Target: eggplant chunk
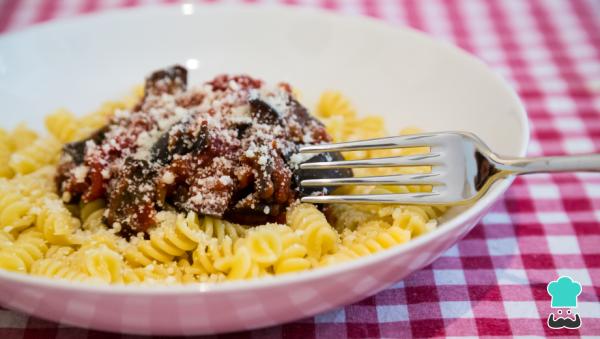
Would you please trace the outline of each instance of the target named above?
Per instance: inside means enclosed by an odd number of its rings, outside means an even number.
[[[308,124],[312,122],[316,122],[322,126],[322,123],[318,120],[311,116],[309,112],[306,107],[305,107],[299,102],[295,98],[290,98],[288,105],[289,106],[290,114],[294,116],[298,122],[300,122],[303,126]]]
[[[297,169],[294,173],[294,180],[300,192],[301,196],[311,195],[317,193],[329,194],[336,187],[301,187],[300,184],[301,180],[327,178],[340,178],[353,177],[353,173],[351,169],[342,168],[338,169],[331,169],[313,170]],[[345,160],[343,156],[340,152],[329,152],[327,153],[322,153],[315,155],[303,163],[341,161]]]
[[[156,184],[156,171],[147,161],[128,158],[125,162],[119,176],[114,182],[109,195],[108,214],[107,221],[111,226],[117,223],[135,233],[140,231],[143,232],[149,229],[155,223],[153,218],[157,211],[155,202],[157,193]]]
[[[154,144],[151,149],[151,160],[154,162],[159,162],[163,164],[167,164],[172,158],[171,154],[170,154],[168,146],[169,142],[169,132],[167,131],[159,137],[159,138]]]
[[[208,129],[206,124],[199,125],[191,120],[184,120],[174,125],[157,140],[151,149],[152,161],[157,161],[164,164],[168,163],[172,160],[174,155],[184,155],[193,152],[201,151],[206,145],[208,134]]]
[[[173,94],[185,91],[187,87],[187,71],[184,67],[177,65],[160,70],[153,73],[146,79],[145,86],[145,96],[151,94],[156,96],[164,94]]]
[[[63,153],[69,156],[75,165],[79,165],[83,164],[85,155],[86,141],[77,141],[79,142],[74,142],[64,145],[63,149]]]
[[[250,112],[253,118],[255,118],[259,123],[273,125],[280,123],[281,118],[280,115],[270,104],[259,98],[249,98]]]
[[[63,148],[63,152],[71,157],[72,161],[75,165],[80,165],[84,163],[85,154],[86,148],[86,144],[88,141],[92,141],[99,145],[104,139],[105,135],[109,128],[105,127],[94,132],[91,136],[86,139],[79,141],[73,142],[66,144]]]

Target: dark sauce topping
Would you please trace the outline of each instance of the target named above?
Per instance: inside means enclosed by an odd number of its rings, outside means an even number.
[[[187,72],[183,67],[176,66],[153,73],[146,79],[145,96],[131,112],[118,112],[106,127],[85,140],[65,145],[56,180],[65,201],[72,202],[105,199],[108,207],[107,222],[113,226],[118,225],[125,236],[147,231],[154,226],[156,212],[168,208],[224,218],[241,224],[256,225],[268,222],[285,222],[285,209],[302,194],[317,194],[324,189],[300,191],[298,184],[301,179],[316,177],[319,173],[296,170],[300,162],[307,160],[296,152],[301,145],[331,141],[323,125],[292,97],[289,85],[283,83],[269,89],[262,81],[243,75],[233,76],[221,75],[197,88],[187,89]],[[342,155],[336,153],[315,156],[311,161],[340,160]],[[339,170],[328,173],[322,171],[319,175],[336,176],[351,176],[351,170]]]
[[[131,158],[127,158],[121,167],[121,175],[115,178],[111,184],[111,188],[108,198],[108,213],[107,220],[110,225],[118,224],[127,226],[136,225],[135,230],[144,232],[149,228],[154,225],[154,217],[157,211],[157,193],[156,168],[145,160],[139,160]]]
[[[166,93],[173,95],[185,91],[187,86],[187,70],[180,66],[175,66],[157,71],[151,74],[146,80],[144,92],[146,97],[152,95],[156,96]]]

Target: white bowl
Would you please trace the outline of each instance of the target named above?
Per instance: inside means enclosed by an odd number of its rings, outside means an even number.
[[[286,80],[300,89],[310,107],[321,91],[329,88],[341,90],[353,100],[360,112],[384,115],[392,133],[404,126],[418,126],[426,130],[462,130],[474,132],[499,153],[515,156],[524,155],[528,139],[528,126],[524,109],[510,88],[481,62],[457,49],[410,30],[391,27],[365,18],[345,17],[303,9],[232,7],[196,7],[193,15],[184,15],[180,6],[114,12],[40,26],[0,38],[0,95],[3,128],[23,120],[40,127],[44,114],[58,107],[66,106],[80,113],[93,109],[103,101],[117,97],[153,70],[176,63],[199,65],[192,73],[192,82],[198,82],[222,72],[244,72],[272,81]],[[307,317],[373,295],[433,261],[468,232],[510,185],[511,179],[497,183],[480,201],[465,210],[452,210],[439,228],[402,246],[339,266],[265,280],[231,282],[218,285],[165,286],[161,287],[91,286],[22,275],[0,271],[0,302],[9,307],[51,320],[101,330],[143,334],[204,334],[258,328]]]

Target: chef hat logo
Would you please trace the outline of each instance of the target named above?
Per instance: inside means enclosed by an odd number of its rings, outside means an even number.
[[[566,276],[562,276],[555,281],[550,282],[547,287],[547,291],[552,298],[551,305],[552,308],[572,308],[577,307],[577,297],[581,294],[582,288],[580,283],[575,281],[571,278]]]

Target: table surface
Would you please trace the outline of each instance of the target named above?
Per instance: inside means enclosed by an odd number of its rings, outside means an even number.
[[[510,336],[600,336],[600,174],[562,174],[532,176],[518,179],[502,199],[472,232],[434,263],[373,297],[313,318],[257,331],[218,337],[295,337],[302,338],[355,337]],[[600,152],[600,0],[490,0],[301,0],[223,1],[202,1],[202,3],[280,3],[292,6],[310,6],[352,15],[367,15],[401,26],[410,26],[457,45],[478,56],[509,81],[525,103],[533,130],[529,155],[553,155],[590,152]],[[34,24],[88,13],[134,6],[176,4],[180,1],[150,0],[0,0],[0,34],[19,30]],[[64,326],[0,308],[0,338],[44,338],[129,337]],[[562,275],[567,275],[582,284],[577,311],[582,317],[582,327],[577,330],[551,330],[545,324],[551,309],[546,284]]]

